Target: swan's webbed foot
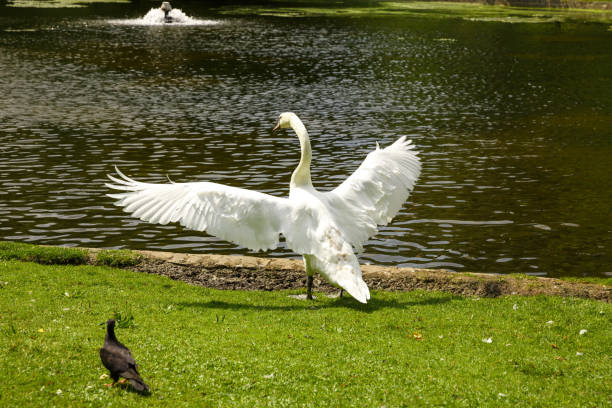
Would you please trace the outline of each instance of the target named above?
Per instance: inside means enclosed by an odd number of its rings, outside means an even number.
[[[313,300],[312,292],[313,280],[313,276],[309,275],[308,277],[307,275],[307,299],[309,300]]]

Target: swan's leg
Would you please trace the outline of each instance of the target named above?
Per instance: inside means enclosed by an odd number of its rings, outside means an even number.
[[[312,275],[308,275],[307,278],[307,299],[312,300],[313,300],[312,293],[313,277]]]
[[[344,293],[344,289],[340,288],[342,289],[340,289],[339,298],[342,298]]]
[[[312,300],[313,300],[312,291],[314,273],[315,271],[313,267],[312,268],[312,263],[309,256],[304,255],[303,257],[307,276],[307,299]]]

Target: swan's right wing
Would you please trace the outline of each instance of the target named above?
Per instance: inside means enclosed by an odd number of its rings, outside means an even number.
[[[396,215],[407,198],[420,174],[421,165],[413,144],[403,136],[391,145],[383,149],[377,147],[375,151],[369,153],[358,169],[340,185],[336,189],[324,194],[330,208],[334,208],[337,225],[341,225],[348,240],[359,250],[364,242],[377,232],[377,225],[386,225]]]
[[[263,250],[277,248],[279,241],[279,234],[288,228],[291,209],[289,200],[254,191],[207,182],[156,184],[139,182],[129,178],[116,169],[120,177],[108,176],[115,184],[105,184],[110,188],[125,192],[107,195],[118,200],[116,204],[135,217],[145,221],[164,225],[173,222],[178,222],[185,227],[197,231],[204,231],[219,238],[235,243],[253,250]]]

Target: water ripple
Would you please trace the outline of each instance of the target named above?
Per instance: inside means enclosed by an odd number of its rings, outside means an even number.
[[[300,114],[311,134],[314,154],[312,174],[317,189],[330,190],[354,171],[377,142],[385,147],[401,134],[413,139],[421,151],[423,171],[414,193],[397,217],[366,244],[361,262],[487,272],[521,272],[552,275],[599,275],[610,269],[609,164],[612,128],[607,73],[612,71],[612,60],[603,53],[608,36],[595,25],[576,25],[549,38],[579,34],[585,41],[540,44],[532,30],[555,30],[552,26],[525,27],[465,22],[459,27],[449,21],[386,19],[285,19],[263,18],[219,19],[194,9],[192,18],[201,24],[167,27],[138,25],[123,13],[94,20],[62,17],[28,18],[16,25],[0,19],[0,70],[11,73],[10,81],[0,82],[0,238],[50,244],[242,254],[253,252],[176,225],[158,226],[131,219],[113,205],[104,184],[114,165],[138,180],[153,182],[213,181],[286,197],[291,173],[300,157],[296,139],[290,133],[273,135],[270,131],[280,111],[291,110]],[[597,56],[598,64],[552,58],[560,54]],[[297,257],[282,244],[270,256]]]

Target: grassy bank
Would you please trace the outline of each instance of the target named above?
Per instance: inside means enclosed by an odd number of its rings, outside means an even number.
[[[609,401],[610,318],[611,304],[570,298],[512,296],[495,299],[462,298],[446,294],[418,292],[400,293],[375,292],[369,305],[361,305],[350,299],[331,299],[321,296],[312,303],[287,297],[290,292],[219,291],[191,286],[162,277],[99,266],[54,266],[6,260],[0,262],[0,345],[4,355],[0,362],[0,369],[5,375],[0,386],[0,406],[67,406],[138,405],[165,406],[419,406],[432,405],[471,406],[603,406]],[[130,347],[153,393],[145,398],[124,388],[108,389],[102,385],[109,381],[97,355],[105,334],[99,323],[118,313],[125,322],[117,331],[118,338]]]

